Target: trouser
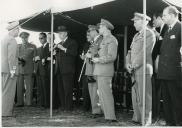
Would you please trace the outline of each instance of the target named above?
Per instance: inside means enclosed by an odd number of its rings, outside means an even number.
[[[91,82],[93,83],[88,83],[88,88],[90,96],[92,109],[92,114],[101,114],[101,109],[99,105],[98,106],[99,101],[99,97],[97,92],[98,88],[97,82]]]
[[[164,111],[164,117],[166,121],[167,125],[171,125],[173,126],[177,125],[178,126],[182,126],[182,81],[172,80],[161,80],[162,91],[163,101],[164,107],[163,105]]]
[[[82,89],[83,103],[83,108],[86,112],[87,111],[90,109],[91,102],[89,94],[88,86],[88,82],[87,77],[85,74],[82,78]]]
[[[34,80],[32,76],[32,74],[21,74],[18,76],[17,87],[17,105],[24,105],[24,90],[25,92],[25,105],[30,105],[32,104],[33,88],[33,82],[34,84],[33,80]]]
[[[2,74],[2,116],[12,116],[14,101],[16,89],[16,86],[17,76],[15,76],[12,78],[11,79],[10,74],[6,73],[2,73],[1,76]]]
[[[143,76],[142,74],[140,75],[135,75],[135,78],[136,82],[132,88],[132,100],[133,108],[134,112],[132,120],[138,122],[142,122],[143,105]],[[146,75],[146,79],[145,94],[145,123],[151,123],[152,105],[152,90],[151,79],[151,75]]]
[[[114,120],[116,119],[115,112],[114,104],[114,100],[112,92],[112,77],[98,76],[97,77],[98,90],[99,94],[99,100],[101,104],[101,107],[104,113],[105,119]]]
[[[160,118],[160,114],[161,102],[160,102],[162,95],[160,81],[161,80],[157,79],[157,74],[153,74],[152,79],[152,119],[155,121]]]
[[[50,103],[50,94],[49,96],[50,92],[49,94],[50,89],[49,85],[50,85],[49,77],[48,76],[36,75],[37,87],[37,93],[38,97],[37,95],[38,99],[37,97],[38,101],[38,104],[42,106],[43,107],[48,108]]]
[[[58,79],[59,79],[58,82],[58,86],[59,96],[61,104],[61,108],[65,110],[72,110],[73,108],[73,89],[74,79],[74,75],[72,74],[59,74]]]

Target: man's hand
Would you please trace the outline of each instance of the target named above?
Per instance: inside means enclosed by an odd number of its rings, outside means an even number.
[[[127,64],[126,67],[127,70],[130,74],[132,72],[133,68],[131,64]]]
[[[51,59],[51,57],[47,57],[47,60],[50,61]]]
[[[42,59],[42,65],[45,65],[45,59]]]
[[[65,53],[67,49],[60,44],[58,44],[57,47],[61,50],[65,51]]]
[[[92,57],[91,53],[86,53],[85,57],[86,56],[88,58],[92,58]]]
[[[95,57],[93,59],[92,57],[92,61],[95,63],[98,63],[99,62],[99,58]]]
[[[83,61],[85,58],[85,56],[83,52],[82,53],[80,56],[80,57]]]
[[[34,57],[34,59],[35,63],[37,61],[41,59],[39,58],[41,57],[38,56]]]

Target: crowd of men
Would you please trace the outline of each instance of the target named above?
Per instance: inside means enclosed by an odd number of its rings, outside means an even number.
[[[163,100],[163,107],[164,118],[168,126],[182,126],[182,112],[180,99],[182,98],[182,73],[181,69],[182,65],[181,30],[181,24],[178,20],[178,11],[175,7],[169,6],[163,10],[163,13],[153,15],[153,25],[156,29],[155,30],[148,27],[148,23],[152,19],[148,16],[136,12],[131,20],[134,22],[134,26],[137,32],[134,36],[126,58],[126,68],[132,77],[132,96],[133,114],[132,123],[142,124],[143,106],[143,70],[146,69],[145,78],[146,82],[145,91],[145,124],[150,125],[160,119],[161,99]],[[51,59],[51,33],[39,33],[39,39],[42,46],[38,48],[28,41],[29,33],[25,32],[19,33],[19,22],[11,22],[7,28],[9,32],[8,34],[1,43],[2,67],[1,66],[2,82],[2,116],[12,116],[14,103],[15,93],[17,98],[16,103],[16,107],[30,106],[32,105],[33,93],[33,86],[35,82],[37,86],[37,102],[39,106],[46,108],[50,108],[50,81]],[[84,61],[85,66],[84,79],[88,84],[83,85],[83,91],[87,91],[91,100],[92,116],[94,118],[104,116],[106,122],[117,122],[115,111],[112,87],[112,80],[114,73],[114,62],[116,59],[118,46],[118,42],[111,32],[114,28],[111,22],[101,18],[101,22],[95,25],[89,25],[86,34],[88,44],[79,57]],[[73,89],[75,77],[75,65],[76,57],[78,54],[78,45],[75,40],[71,39],[69,36],[69,32],[66,26],[59,26],[57,29],[57,33],[61,41],[57,44],[54,43],[55,36],[53,34],[53,61],[53,109],[59,109],[62,111],[73,111]],[[144,42],[144,32],[146,35],[146,68],[143,64],[143,56],[144,52],[143,48]],[[22,40],[22,44],[17,44],[15,38],[19,35]],[[33,74],[35,74],[35,79],[33,79]]]

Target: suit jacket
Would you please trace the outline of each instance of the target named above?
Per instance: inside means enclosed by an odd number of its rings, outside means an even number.
[[[92,57],[94,57],[98,55],[98,52],[100,44],[103,38],[104,37],[100,36],[94,41],[94,43],[90,45],[89,49],[89,53],[91,53]],[[92,76],[93,76],[93,73],[95,65],[91,60],[92,59],[87,59],[86,62],[86,66],[85,75]]]
[[[107,76],[112,77],[114,74],[114,62],[116,58],[117,54],[118,41],[117,40],[112,34],[108,34],[110,35],[105,36],[100,44],[98,54],[99,62],[97,63],[95,63],[94,73],[92,74],[99,76]]]
[[[165,33],[168,29],[167,23],[166,25],[165,23],[160,33],[159,38],[158,40],[157,38],[155,45],[154,43],[154,47],[152,53],[152,57],[153,63],[155,61],[157,56],[160,54],[160,50],[163,38],[164,38]]]
[[[35,63],[34,72],[39,75],[44,76],[49,76],[50,73],[48,71],[48,63],[46,60],[45,63],[45,65],[42,65],[42,59],[43,59],[47,60],[46,59],[48,56],[49,45],[47,44],[44,49],[43,46],[42,46],[38,48],[37,48],[36,52],[36,56],[39,56],[40,58],[40,60],[36,62]]]
[[[128,52],[126,59],[126,64],[128,64],[137,65],[136,72],[136,73],[140,75],[143,74],[143,53],[144,55],[143,49],[144,37],[143,32],[145,31],[141,31],[139,34],[139,32],[135,34],[134,38],[133,39],[132,43],[130,47],[131,48],[130,52]],[[152,54],[151,56],[152,50],[153,44],[154,44],[156,40],[155,41],[155,37],[154,32],[147,28],[146,31],[146,74],[153,74],[152,61]]]
[[[63,47],[65,47],[67,49],[66,52],[63,51],[59,49],[58,52],[57,56],[56,57],[57,61],[56,59],[58,65],[56,66],[56,70],[60,70],[58,72],[62,74],[74,74],[75,72],[75,61],[77,54],[78,50],[78,46],[76,42],[76,41],[73,40],[68,37],[64,43],[63,42]]]
[[[177,22],[174,26],[171,31],[167,32],[169,31],[166,32],[164,37],[160,51],[159,65],[158,68],[158,77],[159,79],[172,80],[177,80],[181,79],[182,81],[181,68],[181,64],[180,66],[181,58],[180,52],[181,42],[181,23],[179,22]]]
[[[36,46],[33,44],[28,43],[26,44],[20,44],[18,45],[19,57],[24,59],[25,60],[25,64],[23,67],[22,64],[19,64],[19,73],[22,74],[32,74],[33,72],[34,65],[33,60],[33,59],[36,54]]]
[[[18,60],[17,43],[14,37],[13,37],[9,35],[7,35],[1,42],[1,72],[4,73],[10,73],[10,70],[13,70],[14,66],[16,69],[15,75],[16,74],[17,76],[18,72]]]

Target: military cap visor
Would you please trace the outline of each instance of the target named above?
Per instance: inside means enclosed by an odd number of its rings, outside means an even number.
[[[19,26],[19,22],[18,21],[14,21],[14,22],[9,23],[7,27],[5,28],[9,31],[12,30],[18,27]]]
[[[114,27],[108,20],[102,19],[101,20],[100,25],[103,25],[107,27],[108,29],[113,30],[114,28]]]
[[[26,38],[29,37],[30,34],[26,32],[21,32],[19,36],[22,38]]]

